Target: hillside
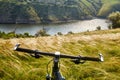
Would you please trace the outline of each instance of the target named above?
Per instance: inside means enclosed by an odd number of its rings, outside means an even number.
[[[110,13],[113,11],[120,11],[120,5],[119,7],[120,1],[118,0],[110,0],[112,1],[106,0],[0,0],[0,23],[51,23],[66,22],[74,20],[77,20],[90,19],[94,17],[103,17],[105,18]],[[110,3],[107,2],[109,1]]]
[[[120,53],[120,29],[114,29],[116,30],[98,31],[88,32],[76,34],[68,35],[43,37],[35,38],[24,38],[10,39],[4,40],[6,39],[0,39],[0,80],[44,80],[46,75],[46,66],[50,59],[52,58],[48,57],[44,57],[39,59],[35,59],[28,55],[24,53],[13,51],[13,48],[16,43],[21,43],[21,47],[29,48],[35,50],[37,49],[41,51],[50,52],[60,51],[62,53],[70,55],[75,55],[92,56],[96,56],[99,54],[97,53],[102,53],[104,55],[105,61],[101,63],[99,62],[87,62],[83,64],[76,65],[69,60],[65,59],[61,59],[61,69],[62,73],[66,79],[67,80],[113,80],[119,80],[120,78]],[[49,71],[50,69],[52,64],[52,62],[49,66]]]
[[[100,10],[99,11],[98,16],[101,17],[105,17],[109,15],[107,14],[109,14],[116,11],[120,11],[120,0],[102,0],[103,4]]]

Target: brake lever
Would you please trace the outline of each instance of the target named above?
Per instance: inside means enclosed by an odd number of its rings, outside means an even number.
[[[82,64],[86,62],[84,61],[80,61],[77,59],[72,59],[71,62],[74,62],[76,64]]]
[[[33,57],[37,58],[44,57],[36,52],[38,52],[38,50],[37,50],[36,49]]]

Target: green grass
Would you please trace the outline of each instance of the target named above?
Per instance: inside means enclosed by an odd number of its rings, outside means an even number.
[[[71,55],[93,56],[98,56],[98,53],[102,53],[104,55],[105,61],[103,62],[91,62],[87,61],[86,63],[82,64],[76,65],[69,60],[67,59],[61,59],[61,71],[64,76],[66,79],[67,80],[120,80],[120,55],[120,29],[114,29],[116,30],[100,31],[90,32],[84,33],[74,34],[63,36],[58,36],[34,38],[26,38],[10,39],[6,40],[2,39],[0,39],[0,80],[45,80],[46,72],[46,66],[49,61],[50,60],[53,58],[49,57],[45,57],[38,59],[36,59],[28,55],[29,54],[13,51],[13,48],[16,43],[21,43],[21,47],[23,47],[33,49],[37,49],[41,51],[52,52],[59,51],[66,54]],[[49,66],[49,70],[51,69],[52,63]],[[108,37],[108,34],[112,36]],[[103,37],[104,35],[104,39]]]
[[[119,10],[120,5],[119,7],[120,4],[120,0],[102,0],[103,4],[98,14],[98,16],[106,16],[107,17],[110,13],[114,11]],[[116,6],[116,7],[115,8],[115,6]]]

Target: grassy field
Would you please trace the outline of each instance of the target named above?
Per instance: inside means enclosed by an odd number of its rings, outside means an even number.
[[[103,4],[103,5],[100,10],[98,14],[100,16],[108,16],[109,14],[110,13],[114,11],[120,11],[120,7],[119,9],[120,5],[120,0],[102,0]]]
[[[120,33],[120,29],[114,29],[116,30],[99,31],[87,32],[75,34],[58,36],[41,37],[37,38],[28,38],[8,39],[0,39],[0,80],[45,80],[46,74],[46,66],[49,61],[50,60],[53,58],[49,57],[45,57],[38,59],[36,59],[28,55],[29,54],[13,51],[13,48],[16,43],[21,43],[21,47],[29,48],[34,50],[37,49],[41,51],[50,52],[54,52],[59,51],[62,53],[70,55],[74,55],[93,56],[98,56],[98,53],[102,53],[104,55],[105,61],[101,63],[102,62],[89,62],[89,61],[83,64],[76,65],[69,60],[67,59],[61,59],[61,71],[64,76],[66,79],[67,80],[120,80]],[[49,66],[49,71],[51,68],[52,62]]]

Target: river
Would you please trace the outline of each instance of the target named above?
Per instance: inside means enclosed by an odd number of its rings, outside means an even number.
[[[7,33],[15,30],[16,33],[20,33],[22,34],[26,32],[27,32],[32,35],[35,35],[35,33],[44,28],[48,34],[53,35],[57,34],[59,32],[63,33],[61,34],[66,34],[71,31],[71,32],[76,33],[88,31],[92,31],[96,30],[96,27],[100,26],[101,28],[101,30],[105,30],[109,28],[107,27],[111,24],[106,21],[108,20],[102,19],[93,19],[91,20],[86,20],[74,22],[61,24],[49,24],[45,25],[37,24],[0,24],[0,31],[5,32]]]

